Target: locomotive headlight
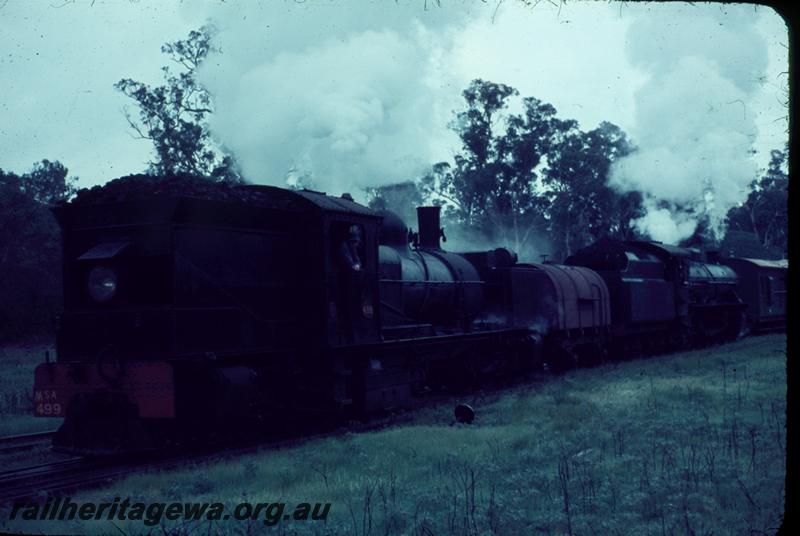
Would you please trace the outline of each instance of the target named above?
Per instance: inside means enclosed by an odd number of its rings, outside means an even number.
[[[117,276],[114,271],[109,268],[103,266],[99,266],[92,269],[89,274],[88,281],[88,287],[89,293],[94,300],[101,303],[109,301],[115,295],[117,288]]]

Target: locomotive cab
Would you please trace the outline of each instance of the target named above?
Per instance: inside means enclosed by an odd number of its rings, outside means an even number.
[[[57,336],[57,362],[40,365],[36,370],[34,391],[36,416],[67,417],[54,442],[62,450],[105,452],[126,448],[157,448],[165,430],[209,428],[207,421],[231,425],[302,405],[330,407],[333,400],[341,400],[330,378],[336,374],[337,362],[330,349],[378,342],[377,247],[379,216],[355,203],[313,192],[258,186],[215,191],[200,183],[176,183],[204,194],[191,198],[179,191],[166,195],[145,195],[132,177],[133,194],[93,198],[91,192],[54,211],[62,229],[65,305]],[[345,235],[355,228],[360,235],[358,273],[347,274],[335,264]]]

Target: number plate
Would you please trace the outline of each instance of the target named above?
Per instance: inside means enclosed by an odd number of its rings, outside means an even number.
[[[59,417],[63,416],[64,407],[59,400],[57,391],[53,389],[34,390],[34,411],[36,416]]]

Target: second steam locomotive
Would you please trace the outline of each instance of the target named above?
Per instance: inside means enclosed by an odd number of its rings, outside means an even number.
[[[778,262],[743,260],[721,263],[696,251],[657,243],[603,240],[574,254],[564,265],[521,263],[509,249],[456,253],[442,250],[438,207],[419,207],[416,234],[391,212],[377,213],[344,197],[264,186],[222,186],[190,179],[129,177],[81,194],[73,201],[54,210],[63,235],[64,311],[59,324],[56,361],[42,364],[35,370],[35,415],[66,417],[53,442],[60,449],[84,453],[153,448],[208,428],[273,427],[302,415],[364,414],[409,406],[415,394],[432,389],[469,386],[485,377],[541,368],[562,369],[626,354],[683,348],[736,338],[745,327],[780,327],[785,320],[785,265]]]

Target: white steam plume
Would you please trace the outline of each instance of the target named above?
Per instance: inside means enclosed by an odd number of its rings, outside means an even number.
[[[209,58],[199,76],[215,97],[216,110],[211,123],[212,132],[235,154],[247,181],[284,185],[299,180],[305,185],[335,193],[407,181],[420,176],[434,162],[448,158],[448,154],[436,154],[434,141],[450,135],[447,130],[452,98],[443,98],[446,71],[439,67],[448,31],[431,32],[427,26],[460,21],[459,13],[438,8],[425,11],[423,4],[339,3],[309,2],[310,6],[294,3],[246,4],[238,7],[222,6],[211,17],[219,29],[217,40],[222,54]]]
[[[757,174],[752,148],[757,136],[754,108],[761,79],[767,66],[767,46],[756,26],[758,15],[751,6],[714,4],[683,6],[661,4],[636,17],[628,32],[628,54],[632,65],[649,73],[650,78],[636,93],[636,126],[633,137],[640,150],[618,162],[612,171],[610,184],[623,191],[641,191],[644,195],[647,214],[637,222],[638,228],[657,240],[674,243],[692,235],[701,216],[707,216],[713,232],[717,235],[721,232],[727,210],[747,197],[749,184]]]

